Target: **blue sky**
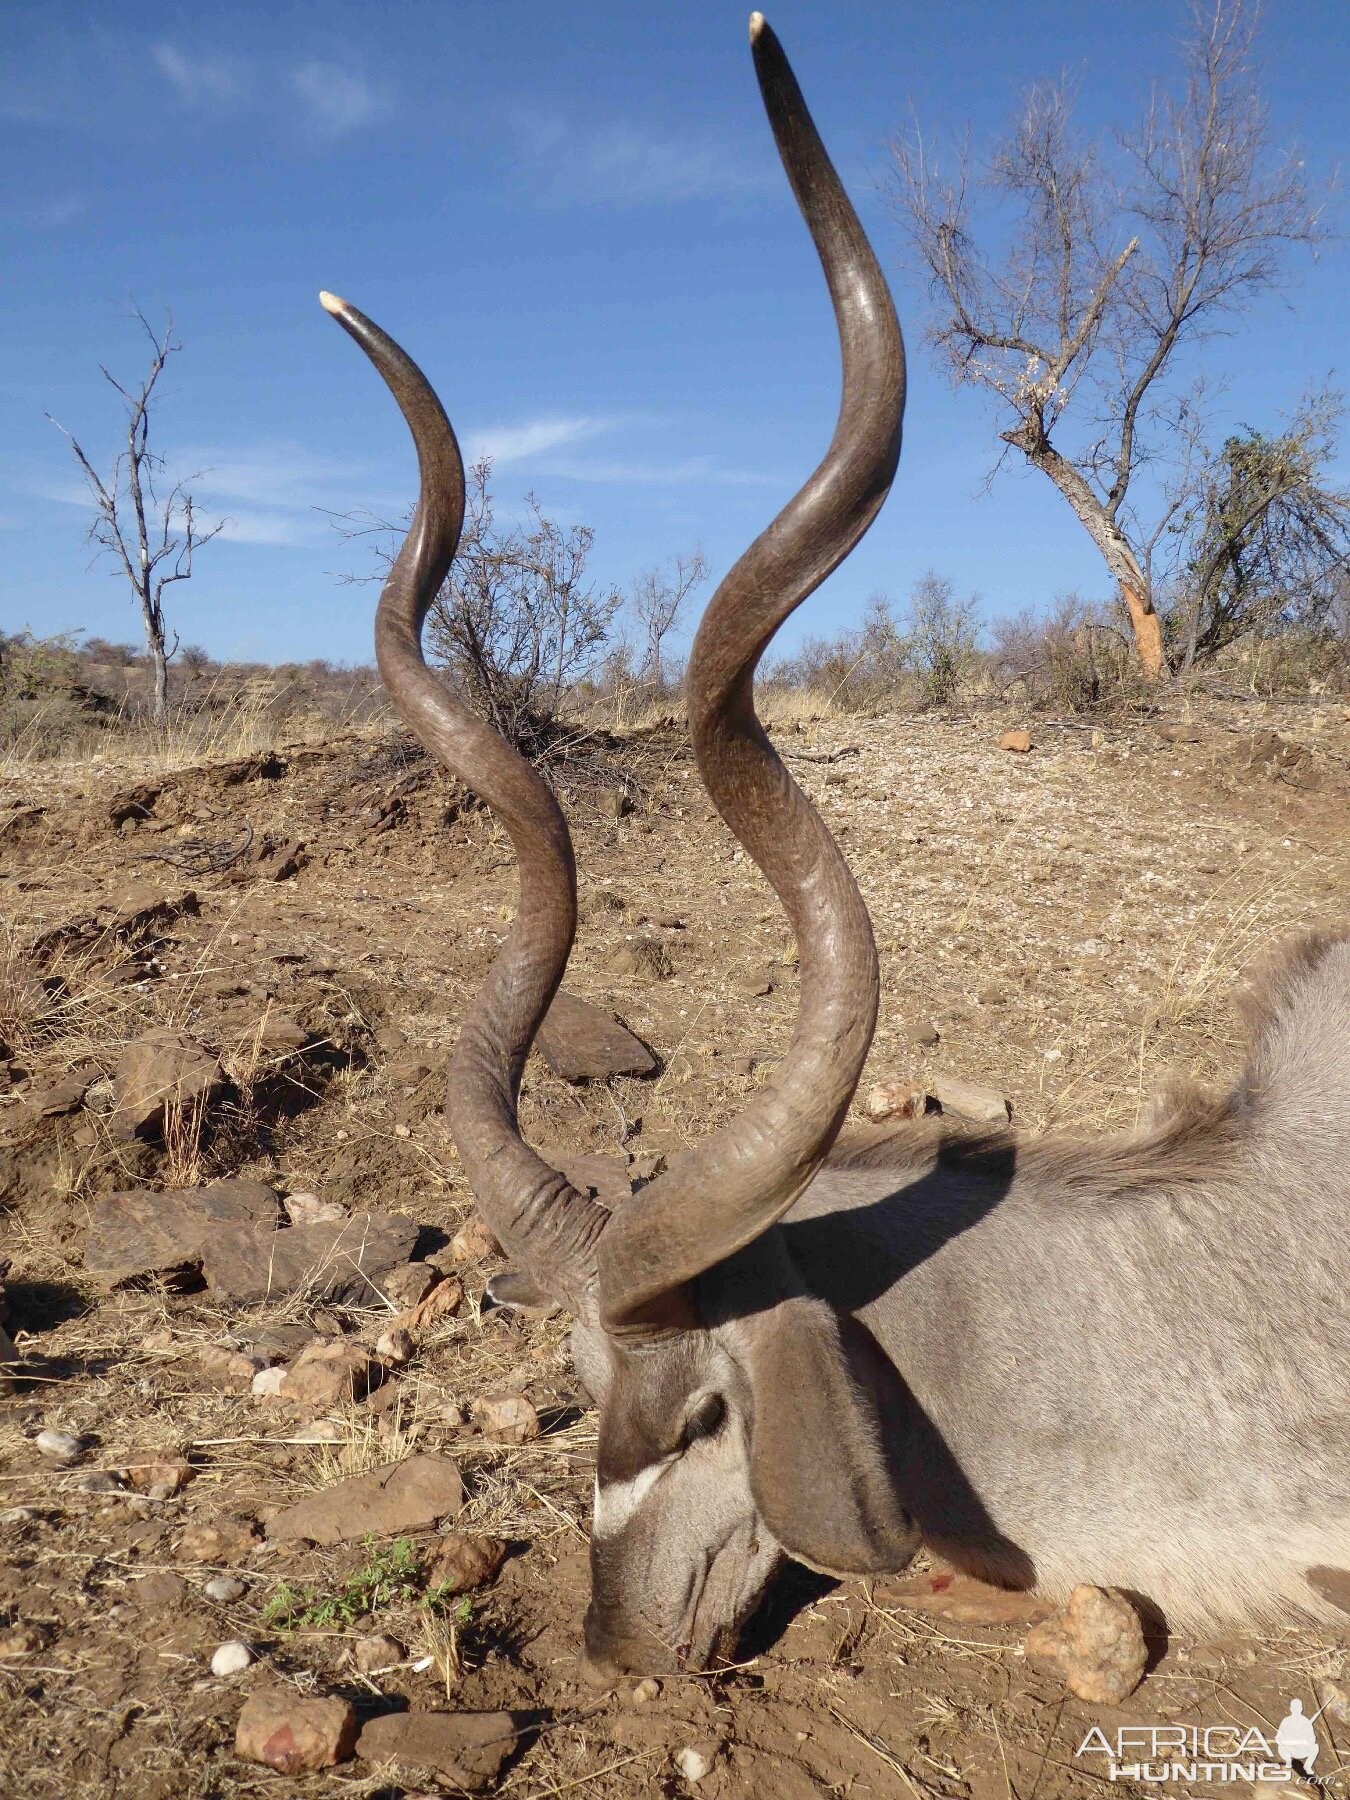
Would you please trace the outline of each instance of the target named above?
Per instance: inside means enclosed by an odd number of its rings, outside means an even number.
[[[837,397],[837,352],[822,281],[778,166],[753,80],[742,5],[441,0],[441,4],[55,7],[8,2],[0,92],[6,257],[0,390],[0,626],[138,638],[127,587],[83,547],[78,475],[44,408],[77,433],[100,464],[112,457],[119,415],[97,367],[135,378],[144,356],[125,307],[132,298],[154,317],[171,303],[183,342],[155,421],[161,445],[228,529],[171,597],[180,634],[223,657],[368,659],[373,592],[335,582],[361,555],[337,540],[319,508],[401,510],[413,494],[413,457],[394,409],[353,346],[316,305],[320,286],[345,294],[399,338],[433,378],[468,450],[495,454],[499,510],[534,489],[548,510],[596,528],[595,575],[623,587],[643,567],[701,543],[720,574],[812,467],[829,436]],[[893,497],[864,545],[786,630],[785,643],[854,622],[872,591],[903,597],[929,565],[982,594],[986,617],[1105,586],[1094,551],[1044,478],[1018,471],[982,486],[993,459],[990,418],[976,394],[952,392],[921,344],[922,298],[900,269],[898,230],[880,190],[888,139],[914,106],[928,134],[994,132],[1031,81],[1069,69],[1081,80],[1080,121],[1089,131],[1130,122],[1154,77],[1174,72],[1185,19],[1181,4],[990,0],[930,6],[786,0],[768,11],[893,282],[909,344],[911,380],[904,453]],[[1350,257],[1335,244],[1208,355],[1229,382],[1222,415],[1263,425],[1337,364]],[[1325,176],[1341,154],[1350,36],[1343,0],[1276,0],[1261,36],[1275,131]]]

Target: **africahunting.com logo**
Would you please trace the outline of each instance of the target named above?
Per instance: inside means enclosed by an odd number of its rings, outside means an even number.
[[[1321,1749],[1314,1723],[1321,1712],[1307,1715],[1299,1698],[1289,1700],[1287,1713],[1271,1736],[1256,1726],[1245,1728],[1229,1724],[1208,1726],[1122,1725],[1109,1737],[1097,1726],[1089,1731],[1075,1753],[1076,1758],[1106,1757],[1104,1773],[1109,1781],[1126,1780],[1145,1783],[1289,1782],[1302,1779],[1323,1785],[1314,1769]]]

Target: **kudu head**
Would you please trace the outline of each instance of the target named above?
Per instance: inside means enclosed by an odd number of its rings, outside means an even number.
[[[821,466],[727,575],[710,603],[691,652],[687,682],[689,726],[700,774],[722,817],[776,889],[800,949],[800,1012],[787,1055],[734,1121],[670,1160],[667,1170],[612,1213],[576,1190],[523,1141],[517,1123],[518,1086],[530,1045],[565,971],[577,920],[571,836],[551,790],[535,771],[426,669],[420,646],[421,624],[450,567],[464,516],[464,472],[455,436],[433,391],[411,360],[365,316],[329,294],[322,302],[367,353],[397,399],[416,441],[421,481],[418,508],[381,598],[375,627],[379,670],[398,712],[431,752],[490,805],[509,832],[521,872],[518,910],[498,959],[464,1022],[451,1066],[447,1112],[470,1184],[488,1223],[535,1287],[574,1314],[574,1359],[600,1410],[587,1652],[599,1673],[701,1667],[729,1651],[784,1551],[827,1573],[896,1568],[915,1541],[883,1464],[873,1406],[833,1312],[802,1290],[773,1227],[808,1185],[831,1147],[854,1092],[874,1029],[880,982],[868,914],[840,851],[768,742],[753,709],[753,671],[780,625],[855,546],[885,500],[898,459],[905,384],[904,352],[891,298],[868,242],[820,141],[778,40],[757,13],[750,21],[755,68],[781,158],[825,271],[842,344],[843,398],[835,433]]]

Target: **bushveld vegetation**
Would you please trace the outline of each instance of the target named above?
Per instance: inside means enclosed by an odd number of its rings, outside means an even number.
[[[959,594],[950,578],[928,570],[903,607],[881,593],[869,598],[860,625],[807,640],[760,671],[761,703],[768,722],[1011,703],[1033,710],[1103,714],[1151,701],[1117,604],[1060,594],[1048,606],[982,622],[979,597]],[[261,751],[281,741],[319,739],[383,715],[386,706],[374,667],[341,667],[322,659],[277,664],[219,661],[192,645],[176,656],[164,723],[154,722],[154,665],[144,652],[99,638],[43,638],[24,632],[0,639],[0,757],[13,764],[138,746],[167,766]],[[654,647],[644,619],[689,595],[696,554],[642,576],[625,606],[612,592],[584,604],[560,630],[551,600],[548,630],[539,618],[540,597],[519,578],[508,595],[493,594],[492,631],[479,631],[483,608],[447,599],[433,627],[445,675],[533,755],[547,755],[595,729],[635,731],[680,716],[682,666],[661,628]],[[1176,685],[1187,692],[1266,698],[1350,691],[1350,577],[1343,572],[1316,615],[1270,596],[1241,625],[1221,600]],[[1196,618],[1193,599],[1186,594],[1163,622],[1179,640]]]

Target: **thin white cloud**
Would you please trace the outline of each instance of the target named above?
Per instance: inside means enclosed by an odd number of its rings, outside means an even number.
[[[357,462],[322,457],[295,443],[277,441],[226,449],[201,448],[185,452],[179,466],[203,471],[190,485],[202,512],[226,519],[223,537],[238,543],[287,547],[317,546],[331,542],[332,527],[327,514],[370,503],[372,480],[369,468]]]
[[[368,469],[356,462],[321,457],[296,444],[279,441],[232,449],[201,448],[188,450],[180,460],[184,468],[200,468],[203,472],[195,485],[223,499],[250,502],[266,506],[307,507],[338,503],[368,476]]]
[[[291,85],[304,110],[308,126],[320,136],[330,138],[345,135],[377,120],[386,111],[382,97],[364,77],[332,62],[309,61],[296,68],[291,75]]]
[[[236,543],[282,547],[322,546],[332,541],[332,528],[327,514],[371,501],[372,474],[367,466],[319,457],[297,445],[273,442],[224,450],[190,449],[174,460],[173,472],[185,479],[202,525],[224,520],[221,537]],[[25,479],[22,490],[39,499],[88,511],[91,504],[88,487],[74,474]],[[394,514],[404,501],[382,494],[374,497],[377,506],[387,501]]]
[[[626,204],[671,204],[704,197],[741,197],[769,190],[775,183],[775,171],[764,155],[747,153],[721,133],[693,128],[672,128],[645,121],[622,119],[586,124],[556,113],[527,112],[518,108],[509,116],[520,154],[540,198],[556,203],[581,200]]]
[[[540,455],[567,445],[585,442],[613,428],[618,420],[581,415],[577,416],[545,416],[516,425],[489,427],[467,435],[464,452],[471,462],[486,456],[498,467],[535,458]]]
[[[229,106],[241,97],[244,85],[236,66],[225,59],[201,53],[187,53],[169,42],[159,42],[152,47],[151,54],[156,65],[183,106]]]
[[[326,544],[332,540],[332,530],[327,521],[312,512],[253,511],[234,509],[224,516],[221,533],[222,539],[248,545],[297,548],[311,547]]]
[[[82,194],[66,194],[39,201],[4,208],[3,215],[18,223],[46,230],[57,229],[78,219],[87,211],[88,201]]]

